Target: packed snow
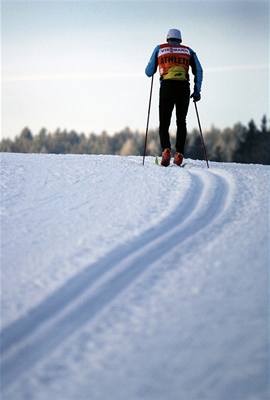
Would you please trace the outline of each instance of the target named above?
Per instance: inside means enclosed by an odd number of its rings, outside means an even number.
[[[1,154],[1,169],[1,395],[3,400],[179,400],[265,400],[269,398],[269,300],[270,216],[269,212],[270,166],[210,162],[209,170],[203,161],[186,160],[185,169],[174,166],[166,168],[155,165],[153,157],[147,157],[143,167],[141,157],[57,155]]]

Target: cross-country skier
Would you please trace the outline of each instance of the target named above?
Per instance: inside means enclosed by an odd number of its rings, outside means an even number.
[[[156,46],[145,70],[146,76],[151,77],[157,70],[159,66],[160,77],[159,110],[159,128],[160,142],[162,150],[162,158],[161,165],[166,166],[170,165],[171,153],[171,146],[169,132],[169,128],[173,109],[175,104],[176,108],[177,135],[176,138],[176,151],[174,157],[174,164],[181,166],[183,159],[183,155],[187,132],[186,123],[186,117],[188,110],[190,98],[191,97],[196,102],[200,100],[200,95],[202,79],[202,67],[194,51],[190,48],[181,44],[182,42],[181,32],[177,29],[170,29],[167,35],[167,43]],[[189,66],[194,74],[194,90],[190,97],[189,74]]]

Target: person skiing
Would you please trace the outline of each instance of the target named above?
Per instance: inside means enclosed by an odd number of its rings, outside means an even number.
[[[190,48],[181,44],[182,38],[180,30],[176,29],[169,29],[167,36],[167,43],[163,44],[157,45],[154,50],[147,66],[145,72],[148,77],[152,77],[159,66],[160,80],[159,105],[159,133],[162,152],[162,158],[161,165],[168,167],[171,159],[171,146],[169,132],[171,117],[174,106],[176,107],[176,121],[177,125],[176,148],[174,159],[175,164],[181,166],[183,160],[184,148],[187,134],[186,121],[190,98],[195,102],[201,100],[202,68],[195,52]],[[194,90],[190,97],[189,70],[190,66],[194,77]]]

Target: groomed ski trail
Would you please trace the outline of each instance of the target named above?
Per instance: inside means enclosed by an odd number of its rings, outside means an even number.
[[[193,168],[187,172],[191,178],[191,184],[184,199],[170,216],[159,225],[146,231],[142,236],[129,243],[111,252],[95,263],[88,266],[28,313],[28,314],[12,323],[3,330],[1,339],[2,373],[2,382],[4,391],[21,376],[32,368],[41,360],[45,358],[65,340],[77,331],[85,324],[97,317],[111,305],[113,301],[124,293],[141,276],[158,262],[160,258],[172,251],[175,247],[184,249],[190,239],[194,240],[197,235],[203,235],[209,233],[216,234],[222,227],[235,194],[235,189],[232,175],[225,171],[214,169],[207,171],[200,168]]]

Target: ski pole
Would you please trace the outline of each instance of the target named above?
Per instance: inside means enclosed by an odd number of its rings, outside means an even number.
[[[147,122],[146,128],[145,141],[144,147],[143,162],[143,166],[144,164],[146,152],[147,142],[148,129],[150,113],[151,105],[152,94],[153,84],[154,75],[152,75],[151,81],[151,85],[149,101],[148,111]]]
[[[200,121],[198,111],[196,102],[194,101],[195,108],[198,122],[200,132],[201,142],[204,153],[206,163],[208,168],[209,168],[208,157],[207,158],[207,153],[203,137]]]

